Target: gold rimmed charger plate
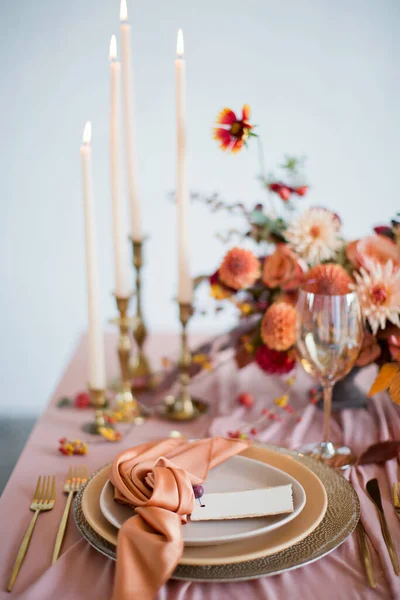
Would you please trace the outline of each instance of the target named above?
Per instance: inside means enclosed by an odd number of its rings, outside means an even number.
[[[359,506],[358,499],[351,485],[341,476],[325,465],[291,451],[271,446],[256,445],[247,450],[244,455],[282,469],[297,479],[305,489],[307,497],[306,506],[296,519],[275,531],[247,540],[215,546],[185,548],[184,554],[174,574],[174,578],[197,580],[222,581],[234,579],[246,579],[275,574],[312,562],[334,549],[348,537],[355,527],[359,518]],[[117,531],[105,518],[100,511],[99,498],[101,490],[108,477],[109,467],[105,467],[92,477],[85,488],[77,495],[74,512],[78,528],[84,537],[99,551],[114,559]]]

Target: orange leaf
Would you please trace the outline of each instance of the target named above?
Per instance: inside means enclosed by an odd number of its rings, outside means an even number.
[[[381,368],[377,376],[368,393],[369,398],[370,397],[379,392],[387,390],[391,384],[394,378],[400,369],[400,364],[396,363],[385,363]]]
[[[395,404],[400,405],[400,371],[396,373],[396,374],[392,380],[389,388],[389,392],[392,399]]]

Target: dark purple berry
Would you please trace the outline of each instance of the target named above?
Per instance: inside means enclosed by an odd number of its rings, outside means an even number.
[[[194,485],[193,488],[194,495],[196,499],[197,499],[201,498],[204,494],[204,489],[202,485]]]

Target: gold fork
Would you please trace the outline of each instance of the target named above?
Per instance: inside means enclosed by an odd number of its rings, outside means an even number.
[[[8,585],[7,590],[11,591],[19,572],[21,566],[26,554],[39,513],[43,511],[50,511],[54,506],[55,502],[56,484],[56,480],[55,476],[44,476],[46,477],[39,476],[33,498],[29,509],[35,513],[33,516],[20,547],[14,565]]]
[[[400,493],[400,483],[399,481],[396,485],[395,481],[393,484],[393,503],[396,514],[400,517],[400,497],[399,499]]]
[[[67,476],[64,486],[64,492],[68,494],[66,505],[62,516],[56,538],[52,560],[52,565],[57,561],[61,548],[69,515],[70,508],[73,496],[75,492],[78,492],[81,487],[87,480],[87,470],[85,465],[80,467],[70,467]]]

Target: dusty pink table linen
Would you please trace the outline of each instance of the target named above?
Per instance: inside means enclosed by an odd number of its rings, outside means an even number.
[[[131,446],[168,435],[169,430],[178,428],[189,437],[223,435],[258,416],[263,408],[272,405],[273,398],[286,390],[279,378],[268,377],[252,365],[238,373],[228,361],[211,374],[201,374],[192,385],[193,392],[210,403],[210,412],[197,421],[179,426],[153,418],[143,426],[135,428],[118,446],[102,443],[92,445],[88,457],[68,459],[56,453],[57,441],[63,435],[73,438],[84,438],[79,426],[88,419],[90,412],[56,408],[56,400],[63,395],[71,395],[85,387],[87,368],[85,337],[80,344],[56,391],[48,408],[39,420],[29,439],[0,500],[0,564],[1,582],[0,599],[15,598],[23,600],[110,600],[115,566],[112,561],[101,555],[80,537],[72,518],[69,522],[61,556],[55,565],[50,567],[55,536],[65,503],[61,488],[69,465],[81,461],[87,464],[90,471],[94,471],[113,459],[118,452]],[[383,495],[383,502],[390,528],[400,552],[400,521],[391,506],[391,483],[399,477],[399,467],[393,459],[381,467],[367,466],[352,471],[351,478],[360,499],[363,523],[373,544],[372,555],[377,586],[374,591],[367,587],[355,535],[329,555],[312,564],[278,576],[245,582],[219,583],[197,583],[170,581],[159,591],[158,600],[243,600],[243,597],[260,600],[304,599],[351,600],[400,599],[400,578],[395,576],[384,544],[374,509],[365,492],[365,483],[371,477],[378,477]],[[400,439],[400,411],[385,394],[371,400],[367,410],[345,410],[337,415],[332,425],[332,439],[349,444],[358,454],[370,443],[391,438]],[[297,425],[290,418],[281,423],[274,422],[258,436],[260,440],[293,448],[304,442],[320,439],[322,428],[322,413],[315,407],[308,404],[305,393],[312,382],[299,370],[291,401],[297,408],[304,408],[303,419]],[[56,506],[52,511],[39,517],[29,551],[12,593],[5,591],[14,560],[31,515],[28,507],[38,473],[57,475],[58,486]],[[163,355],[176,356],[178,351],[177,337],[156,335],[149,340],[149,351],[157,367]],[[115,337],[110,334],[107,339],[109,376],[116,374]],[[255,406],[249,410],[237,404],[237,395],[245,390],[256,397]],[[359,374],[359,385],[367,390],[374,375],[371,369]]]

